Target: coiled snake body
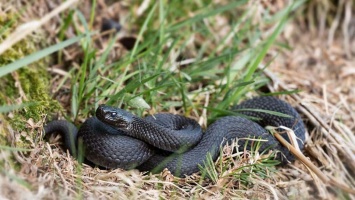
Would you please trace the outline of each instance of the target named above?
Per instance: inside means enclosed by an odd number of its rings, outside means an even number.
[[[261,143],[259,151],[272,150],[278,150],[282,153],[276,154],[276,158],[283,163],[294,160],[293,155],[274,138],[264,127],[268,125],[273,126],[283,126],[293,129],[298,140],[298,144],[301,150],[305,139],[305,127],[297,111],[285,102],[273,97],[258,97],[243,102],[232,109],[241,114],[260,119],[255,122],[239,116],[228,116],[220,118],[210,125],[204,133],[196,121],[182,116],[164,113],[153,115],[142,119],[124,110],[100,105],[96,111],[96,116],[86,120],[79,130],[72,124],[63,120],[52,121],[45,126],[44,130],[46,135],[56,132],[61,133],[64,139],[64,145],[72,155],[77,156],[78,140],[82,141],[85,148],[85,158],[95,164],[107,168],[119,168],[128,169],[137,168],[144,171],[160,172],[163,168],[168,168],[174,175],[179,176],[189,175],[199,170],[199,165],[203,166],[206,161],[206,154],[210,154],[213,160],[216,160],[219,154],[220,147],[238,138],[239,150],[251,149],[251,141],[247,141],[247,138],[259,138],[266,141]],[[291,117],[284,117],[261,111],[266,110],[285,114]],[[289,142],[288,134],[281,134]]]

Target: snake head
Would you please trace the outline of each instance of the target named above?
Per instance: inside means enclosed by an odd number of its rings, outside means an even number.
[[[106,124],[110,125],[113,127],[123,130],[128,130],[131,123],[133,121],[134,115],[124,110],[117,108],[116,108],[102,104],[101,106],[100,104],[96,111],[96,117],[101,121]]]

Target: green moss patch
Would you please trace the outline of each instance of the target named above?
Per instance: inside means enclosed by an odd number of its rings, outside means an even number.
[[[29,132],[26,124],[31,119],[35,123],[40,122],[46,114],[56,111],[60,109],[59,103],[51,98],[49,94],[50,85],[49,76],[46,69],[50,60],[48,59],[43,59],[5,76],[0,78],[0,84],[1,88],[0,97],[0,105],[11,105],[26,104],[25,108],[4,115],[3,120],[7,120],[14,131],[20,133],[24,132],[29,133],[29,138],[34,139],[33,131]],[[37,45],[42,41],[38,41],[33,37],[29,36],[14,45],[0,56],[0,66],[4,66],[37,51]],[[0,32],[0,43],[7,38],[9,34],[13,31],[18,24],[16,21],[16,16],[10,13],[6,17],[2,16],[0,19],[0,27],[7,27]],[[29,147],[29,143],[23,141],[16,145],[24,148]],[[7,138],[6,132],[1,132],[1,138]]]

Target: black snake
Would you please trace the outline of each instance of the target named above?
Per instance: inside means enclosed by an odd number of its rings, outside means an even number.
[[[143,171],[159,172],[166,167],[175,175],[180,176],[189,175],[199,171],[199,165],[204,166],[208,152],[215,161],[219,155],[220,147],[238,138],[239,151],[250,150],[252,143],[248,138],[267,140],[262,142],[259,151],[278,150],[282,153],[275,154],[275,158],[283,163],[294,160],[294,156],[273,137],[264,127],[268,125],[273,126],[284,126],[292,129],[298,139],[298,144],[301,150],[305,139],[305,128],[301,118],[297,111],[287,103],[273,97],[258,97],[243,102],[232,109],[243,115],[257,118],[257,122],[238,116],[228,116],[220,118],[210,125],[204,133],[196,121],[182,116],[165,113],[156,114],[142,119],[124,110],[104,105],[100,105],[96,111],[96,117],[92,117],[86,120],[79,130],[71,123],[64,120],[58,120],[48,123],[44,129],[46,136],[58,131],[64,138],[64,145],[72,155],[77,156],[77,148],[80,140],[85,148],[84,156],[87,160],[99,166],[107,168],[119,168],[128,169],[137,168]],[[262,110],[267,110],[285,114],[290,117],[282,117]],[[290,142],[286,133],[281,135]]]

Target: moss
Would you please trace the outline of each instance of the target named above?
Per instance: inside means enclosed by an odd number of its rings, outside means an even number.
[[[0,114],[0,134],[1,132],[0,137],[0,145],[6,145],[6,141],[8,140],[7,136],[9,135],[9,132],[7,128],[8,124],[3,115]]]
[[[60,110],[60,106],[58,102],[52,99],[49,94],[50,84],[49,79],[50,77],[46,69],[50,59],[46,58],[38,61],[20,69],[12,73],[0,78],[1,93],[0,94],[0,101],[1,105],[9,105],[23,103],[28,103],[28,105],[22,109],[11,113],[11,117],[4,116],[1,120],[6,120],[12,127],[12,129],[19,133],[26,132],[30,138],[34,141],[36,135],[33,130],[29,131],[26,125],[28,120],[31,119],[36,123],[42,120],[45,115]],[[42,42],[35,38],[30,36],[29,36],[14,45],[0,56],[0,66],[4,66],[37,51],[36,45]],[[18,24],[15,20],[17,15],[9,13],[7,16],[0,16],[0,27],[3,27],[13,21],[12,26],[1,32],[0,39],[0,44],[11,33]],[[20,147],[30,147],[31,142],[24,138],[19,137],[21,139],[16,141],[16,145]],[[7,133],[1,130],[0,135],[1,140],[7,138]]]
[[[21,83],[22,89],[28,99],[28,103],[33,103],[32,105],[27,107],[20,112],[26,119],[32,118],[35,122],[41,120],[45,114],[53,112],[60,108],[58,103],[51,98],[48,94],[49,90],[49,77],[46,70],[45,62],[41,61],[37,63],[37,68],[31,67],[24,68],[19,71],[19,79]]]

